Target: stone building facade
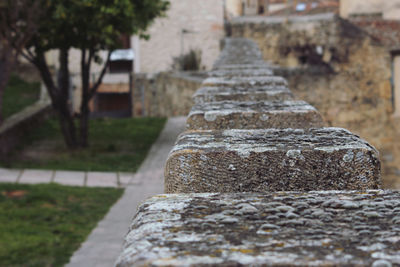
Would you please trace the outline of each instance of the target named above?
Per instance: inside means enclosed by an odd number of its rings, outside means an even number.
[[[166,17],[157,19],[153,25],[149,28],[148,33],[151,36],[149,41],[143,40],[135,41],[133,37],[133,47],[136,52],[135,65],[136,72],[152,73],[170,70],[173,62],[173,58],[179,56],[188,52],[192,49],[201,51],[201,64],[208,70],[219,55],[220,45],[220,40],[224,35],[224,4],[223,0],[170,0],[170,8]]]
[[[392,69],[395,62],[396,38],[390,40],[377,38],[364,28],[352,22],[340,18],[332,14],[321,14],[319,15],[285,18],[256,17],[252,18],[239,18],[234,21],[232,27],[232,33],[234,37],[245,37],[255,40],[261,48],[265,59],[278,66],[275,72],[286,77],[293,92],[299,99],[303,99],[317,107],[328,124],[349,129],[363,137],[379,149],[383,163],[384,181],[387,187],[400,186],[400,141],[400,120],[395,110],[400,110],[400,106],[394,105],[399,100],[400,92],[394,93],[397,83],[400,79],[400,72]]]
[[[377,16],[381,16],[385,19],[400,19],[400,0],[341,0],[340,5],[340,13],[341,17],[347,18],[352,16],[369,15]]]

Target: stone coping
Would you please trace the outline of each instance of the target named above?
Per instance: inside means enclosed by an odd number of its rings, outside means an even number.
[[[379,155],[375,149],[365,141],[345,129],[337,128],[319,128],[315,129],[267,129],[261,130],[189,131],[181,134],[167,161],[165,172],[165,193],[241,192],[245,191],[258,192],[287,191],[336,190],[355,190],[378,189],[381,184]]]
[[[268,68],[269,66],[265,61],[261,59],[257,60],[251,59],[253,60],[239,61],[228,61],[222,62],[224,61],[217,62],[213,65],[213,69],[225,69],[240,68],[238,69],[247,68],[263,68],[267,67]]]
[[[287,86],[256,86],[249,88],[237,86],[236,87],[228,86],[204,86],[199,89],[193,96],[194,103],[199,103],[221,101],[264,101],[285,100],[289,100],[293,99],[293,95]]]
[[[254,56],[258,58],[262,58],[262,53],[257,44],[253,41],[249,39],[245,38],[225,38],[224,41],[224,47],[220,55],[219,59],[226,57],[229,58],[233,58],[236,56],[247,57],[245,56],[250,57]]]
[[[203,103],[194,105],[187,119],[187,130],[206,130],[245,129],[291,128],[312,128],[321,127],[324,125],[322,117],[315,108],[304,101],[265,101],[261,102],[249,101],[245,102],[231,101],[215,102]]]
[[[221,58],[214,63],[214,66],[224,65],[231,64],[252,64],[257,62],[262,63],[263,60],[260,58],[256,56],[250,56],[252,57],[240,55],[242,56],[238,56],[230,58]]]
[[[287,86],[288,82],[283,77],[277,76],[269,76],[267,77],[237,77],[233,78],[219,77],[214,77],[208,78],[204,80],[202,86],[222,86],[241,87],[252,88],[250,87],[269,86]]]
[[[0,127],[0,135],[1,135],[7,131],[15,127],[19,124],[33,117],[42,112],[51,108],[51,103],[47,101],[37,101],[37,102],[25,108],[21,111],[13,115],[4,121],[4,122]]]
[[[209,77],[223,77],[227,78],[227,77],[231,78],[238,77],[251,77],[266,76],[270,76],[274,75],[272,70],[268,68],[263,68],[265,69],[241,69],[221,70],[216,70],[209,72]]]
[[[262,194],[247,193],[225,194],[203,194],[159,195],[148,200],[141,205],[126,237],[123,252],[117,262],[117,267],[134,266],[377,266],[400,266],[400,191],[366,191],[283,192]]]
[[[247,64],[224,64],[214,65],[213,70],[231,70],[250,69],[261,69],[270,68],[270,64],[269,64],[264,61],[260,61],[258,62],[254,62]]]

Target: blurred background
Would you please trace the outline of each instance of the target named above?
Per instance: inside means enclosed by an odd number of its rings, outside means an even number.
[[[373,144],[380,152],[385,188],[400,188],[400,145],[399,141],[400,92],[400,0],[234,0],[172,1],[146,0],[142,6],[139,1],[123,1],[119,5],[94,4],[89,1],[79,1],[70,6],[64,0],[54,1],[2,0],[1,42],[0,87],[0,119],[3,123],[0,133],[0,166],[7,168],[25,168],[109,171],[134,171],[141,161],[129,169],[123,160],[115,160],[129,153],[122,141],[128,135],[121,130],[118,138],[110,135],[101,136],[103,124],[108,124],[116,133],[112,118],[162,118],[187,115],[192,105],[191,97],[218,56],[225,36],[245,37],[256,41],[262,50],[264,59],[272,65],[276,74],[286,77],[296,98],[306,100],[320,111],[328,125],[347,128]],[[90,131],[90,123],[99,124]],[[105,156],[99,163],[93,158]],[[162,128],[164,120],[160,120],[158,128]],[[90,132],[94,136],[90,147]]]
[[[164,127],[167,118],[187,115],[192,107],[192,96],[198,88],[220,53],[224,37],[244,37],[254,40],[259,46],[266,61],[270,63],[276,75],[284,76],[296,98],[307,101],[320,111],[328,126],[343,127],[359,135],[380,150],[384,188],[400,189],[400,72],[400,0],[123,0],[119,1],[17,0],[0,0],[0,183],[0,241],[0,266],[26,265],[28,258],[32,266],[62,266],[122,193]],[[102,189],[89,187],[95,173],[101,182]],[[51,183],[64,184],[34,185],[21,185],[25,183]],[[43,227],[32,230],[32,220]]]

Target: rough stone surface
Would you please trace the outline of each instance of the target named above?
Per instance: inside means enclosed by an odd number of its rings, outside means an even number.
[[[243,38],[226,38],[224,41],[224,48],[221,53],[217,61],[215,62],[214,66],[217,66],[229,64],[245,64],[257,62],[262,62],[262,54],[257,44],[249,39]]]
[[[256,62],[249,63],[243,64],[223,64],[216,66],[214,66],[213,70],[237,70],[256,69],[268,69],[271,67],[267,62],[263,61],[258,61]]]
[[[193,95],[193,99],[195,103],[213,102],[220,101],[263,101],[286,100],[291,100],[293,96],[290,90],[285,86],[256,86],[249,88],[245,87],[231,86],[210,86],[208,87],[202,87]]]
[[[225,69],[211,71],[208,73],[209,77],[223,77],[227,78],[240,77],[251,77],[266,76],[270,76],[274,75],[272,70],[268,68],[254,69],[248,68],[250,69],[231,69],[223,70]]]
[[[259,194],[246,193],[226,194],[159,195],[148,200],[141,205],[125,240],[124,249],[117,263],[118,267],[133,266],[400,266],[400,191],[375,191],[345,191],[312,192],[308,193],[286,192]]]
[[[185,132],[180,136],[167,161],[165,173],[165,193],[241,192],[300,191],[323,190],[353,190],[376,189],[380,187],[380,164],[377,151],[364,140],[344,129],[335,128],[304,129],[236,130],[215,131],[209,130]]]
[[[242,87],[249,88],[263,86],[288,86],[287,82],[284,78],[277,76],[269,76],[267,77],[237,77],[233,78],[217,77],[208,78],[204,80],[202,86],[223,86]]]
[[[226,101],[222,102],[217,102],[198,104],[193,107],[187,119],[187,130],[214,130],[237,129],[256,129],[279,128],[315,128],[323,126],[323,120],[316,109],[304,101],[285,101],[263,102],[247,102]]]
[[[232,36],[251,38],[258,43],[263,53],[264,59],[285,68],[283,72],[274,71],[275,75],[282,75],[288,79],[289,86],[296,98],[304,100],[316,107],[329,125],[339,126],[350,130],[365,138],[381,152],[381,157],[384,185],[388,188],[400,188],[400,141],[400,119],[393,116],[398,110],[393,104],[393,100],[398,96],[392,88],[393,74],[393,58],[391,53],[380,41],[394,41],[396,38],[389,38],[395,30],[387,31],[378,22],[373,28],[383,32],[388,38],[376,38],[368,33],[353,20],[344,20],[337,16],[315,16],[311,19],[307,19],[303,16],[298,16],[278,19],[274,24],[271,18],[260,16],[256,18],[244,17],[233,23],[232,28]],[[367,22],[364,17],[356,20]]]
[[[132,113],[135,116],[171,117],[178,116],[187,116],[193,104],[192,96],[201,86],[203,79],[208,76],[205,73],[200,75],[193,75],[192,73],[178,72],[171,73],[167,72],[152,76],[148,75],[135,75],[134,85],[134,91],[132,94]]]

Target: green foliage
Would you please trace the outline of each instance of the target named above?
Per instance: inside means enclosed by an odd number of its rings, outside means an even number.
[[[112,204],[122,196],[123,190],[119,189],[84,188],[59,186],[54,184],[46,185],[36,185],[32,186],[11,184],[0,184],[0,241],[0,266],[62,266],[67,263],[73,252],[77,249],[97,223],[107,212]]]
[[[26,144],[33,143],[32,147],[27,145],[24,149],[34,153],[34,157],[20,156],[19,151],[10,156],[10,163],[6,164],[0,162],[0,166],[16,168],[60,169],[69,170],[106,171],[121,171],[132,172],[136,171],[146,156],[148,151],[159,135],[164,125],[166,120],[161,118],[129,118],[127,119],[98,119],[90,121],[91,137],[90,147],[73,151],[69,151],[63,142],[58,123],[56,120],[49,120],[42,126],[33,130],[24,137],[27,139],[22,142]]]
[[[196,71],[201,70],[201,52],[202,51],[198,50],[191,49],[188,53],[180,56],[173,59],[173,69],[183,71]]]
[[[4,92],[2,110],[4,118],[6,118],[20,111],[26,107],[34,103],[39,99],[40,89],[40,85],[38,82],[30,83],[26,82],[20,78],[16,75],[12,75]]]
[[[123,34],[134,35],[142,35],[155,18],[163,15],[169,6],[169,2],[164,0],[35,0],[42,1],[42,6],[47,8],[40,22],[40,26],[31,46],[40,47],[44,51],[63,48],[94,49],[94,51],[105,50],[112,50],[116,48],[120,45],[120,38]]]

